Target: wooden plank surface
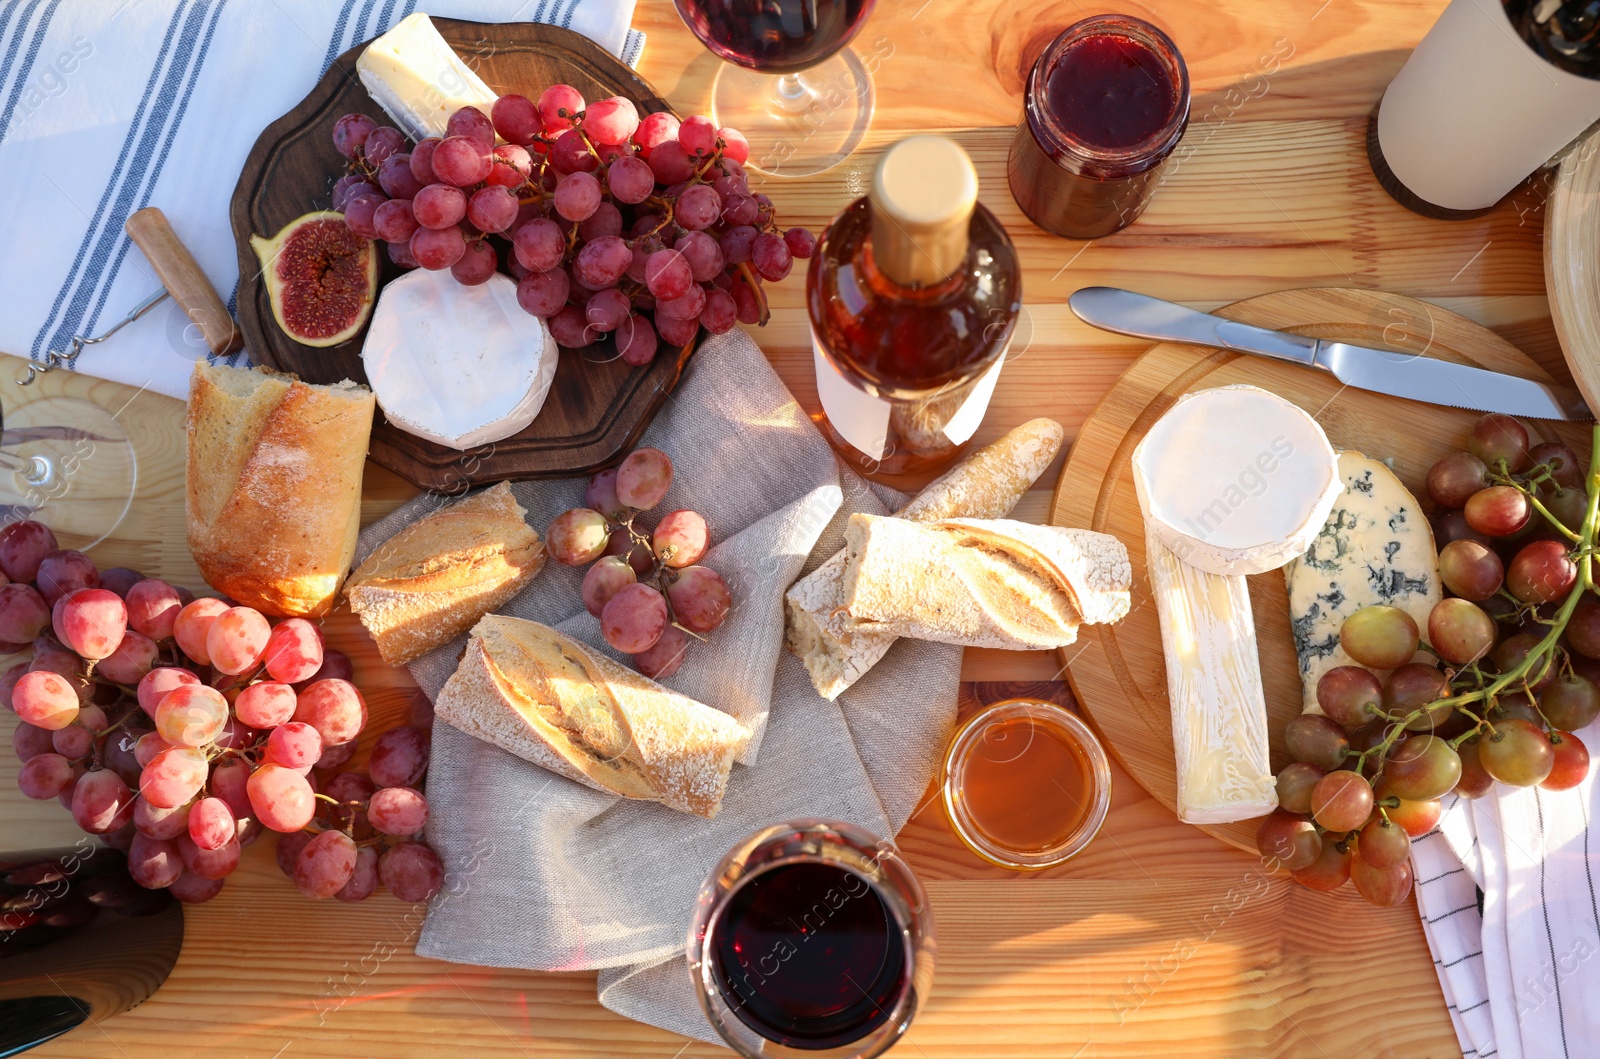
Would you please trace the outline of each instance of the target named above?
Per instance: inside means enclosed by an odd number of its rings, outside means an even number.
[[[967,145],[979,167],[983,201],[1003,219],[1019,245],[1029,317],[978,438],[987,441],[1034,414],[1058,417],[1070,436],[1147,344],[1094,331],[1070,318],[1064,299],[1083,284],[1116,283],[1207,308],[1290,286],[1356,286],[1422,296],[1493,328],[1559,377],[1566,373],[1546,307],[1541,269],[1542,191],[1530,182],[1484,218],[1450,224],[1416,218],[1390,201],[1371,179],[1360,143],[1366,115],[1445,0],[1153,0],[1121,7],[1161,24],[1184,50],[1195,89],[1194,117],[1177,166],[1138,225],[1093,244],[1057,239],[1027,224],[1005,190],[1003,161],[1027,66],[1055,31],[1089,12],[1075,0],[884,0],[856,43],[877,65],[878,110],[865,148],[836,170],[801,181],[767,182],[784,218],[817,227],[859,193],[881,145],[910,131],[943,130]],[[918,815],[901,837],[913,866],[928,883],[942,934],[935,994],[897,1056],[1254,1055],[1452,1055],[1457,1051],[1412,906],[1374,913],[1347,896],[1309,895],[1273,879],[1259,889],[1257,860],[1187,827],[1116,768],[1112,809],[1101,835],[1079,860],[1029,879],[983,865],[957,845],[935,806]],[[73,1033],[37,1054],[166,1058],[232,1049],[238,1055],[427,1056],[455,1050],[494,1055],[713,1056],[727,1052],[630,1022],[598,1007],[592,974],[549,975],[442,964],[409,956],[419,914],[382,895],[358,907],[305,903],[276,873],[268,842],[253,847],[221,900],[194,911],[184,954],[163,992],[134,1011]],[[115,538],[96,548],[96,560],[196,583],[181,524],[181,405],[145,393],[125,413],[141,453],[140,503]],[[687,33],[667,0],[641,0],[634,23],[650,35],[639,70],[681,113],[704,111],[718,63]],[[800,282],[773,287],[774,321],[756,338],[804,406],[817,404]],[[329,639],[352,652],[378,728],[402,716],[413,688],[405,674],[385,668],[347,614],[333,617]],[[60,807],[21,798],[9,759],[0,766],[0,834],[8,847],[70,840],[76,832]],[[1052,680],[1062,668],[1053,655],[972,651],[965,662],[966,680]],[[369,521],[411,494],[405,483],[369,463],[363,514]],[[88,389],[113,408],[131,392],[56,373],[41,388]],[[1024,503],[1021,517],[1045,521],[1056,468]],[[1287,976],[1308,984],[1288,1002],[1264,983]],[[1355,994],[1327,987],[1335,979],[1360,983]]]

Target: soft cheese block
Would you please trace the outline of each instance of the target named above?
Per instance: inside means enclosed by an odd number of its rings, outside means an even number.
[[[516,282],[498,272],[482,285],[463,286],[447,271],[414,270],[383,288],[361,352],[369,381],[383,413],[400,429],[461,451],[510,436],[530,425],[542,407],[557,369],[558,349],[544,321],[525,312],[516,301]]]
[[[1278,569],[1303,553],[1320,530],[1342,488],[1335,453],[1315,419],[1293,403],[1256,386],[1238,385],[1200,391],[1183,397],[1149,430],[1133,454],[1134,483],[1149,525],[1163,543],[1188,564],[1218,575],[1253,574]]]
[[[474,106],[488,114],[498,96],[467,66],[438,32],[426,13],[415,13],[369,44],[357,60],[357,72],[363,87],[411,140],[445,136],[449,116],[461,107]]]
[[[1277,807],[1276,783],[1269,762],[1266,709],[1247,580],[1241,576],[1222,576],[1202,571],[1181,561],[1146,525],[1147,570],[1160,621],[1176,761],[1178,817],[1192,824],[1224,823],[1262,816]]]
[[[1285,567],[1293,635],[1299,663],[1306,712],[1317,712],[1316,685],[1322,675],[1336,666],[1354,664],[1340,644],[1339,631],[1344,621],[1362,607],[1384,603],[1405,610],[1425,633],[1432,608],[1443,598],[1433,531],[1418,501],[1386,465],[1357,451],[1343,451],[1338,463],[1343,489],[1325,523],[1302,557]],[[1419,652],[1418,660],[1432,662],[1432,655]]]

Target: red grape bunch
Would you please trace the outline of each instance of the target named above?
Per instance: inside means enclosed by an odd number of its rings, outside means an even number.
[[[402,134],[361,114],[345,114],[333,127],[333,140],[350,169],[333,187],[333,208],[343,212],[352,233],[386,241],[390,260],[404,268],[449,269],[462,285],[484,283],[503,266],[518,283],[518,304],[547,322],[558,344],[581,349],[610,337],[625,363],[649,364],[660,340],[679,348],[693,340],[701,326],[715,335],[768,318],[762,282],[785,279],[795,259],[811,257],[816,239],[806,228],[778,229],[771,199],[751,190],[743,167],[750,149],[742,134],[697,116],[680,121],[667,111],[640,116],[631,100],[618,96],[589,103],[571,86],[556,83],[534,101],[515,93],[498,98],[490,115],[466,106],[449,117],[446,136],[408,146]]]
[[[664,451],[644,447],[629,454],[616,469],[600,472],[589,481],[584,507],[568,510],[551,522],[546,539],[550,555],[565,566],[592,564],[583,580],[581,594],[584,608],[600,621],[602,635],[614,649],[633,656],[634,666],[647,677],[664,679],[677,672],[685,660],[690,637],[700,638],[721,626],[732,606],[731,594],[723,577],[707,567],[695,565],[710,548],[710,530],[703,516],[691,510],[673,510],[660,518],[653,529],[640,523],[639,515],[664,501],[673,480],[673,464]]]
[[[1560,443],[1531,444],[1526,428],[1510,416],[1490,414],[1476,422],[1465,449],[1437,461],[1427,476],[1445,598],[1432,608],[1424,630],[1404,610],[1378,604],[1354,612],[1340,627],[1340,645],[1356,664],[1336,667],[1322,675],[1315,691],[1321,712],[1291,720],[1284,735],[1293,761],[1276,777],[1280,807],[1259,827],[1258,847],[1311,889],[1332,890],[1351,880],[1365,900],[1377,905],[1399,904],[1412,889],[1410,841],[1436,826],[1445,794],[1481,798],[1495,783],[1559,791],[1573,788],[1589,774],[1589,752],[1575,732],[1600,717],[1600,605],[1592,569],[1600,483],[1572,449]],[[1434,655],[1436,664],[1412,660],[1420,648]]]
[[[36,521],[19,521],[0,529],[0,638],[9,654],[31,649],[31,657],[0,674],[0,700],[20,718],[13,733],[20,790],[31,799],[59,799],[84,831],[125,852],[133,881],[192,903],[212,899],[264,828],[284,833],[277,855],[302,892],[313,898],[364,899],[381,882],[403,901],[427,900],[443,886],[443,865],[431,849],[418,840],[428,808],[419,790],[428,758],[428,732],[407,726],[386,732],[372,748],[368,773],[330,773],[352,757],[368,716],[347,656],[325,648],[318,627],[297,617],[272,625],[263,614],[120,568],[101,571],[81,552],[59,549],[52,531]]]

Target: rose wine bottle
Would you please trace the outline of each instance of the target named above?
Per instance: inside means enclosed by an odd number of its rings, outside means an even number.
[[[939,470],[955,460],[976,432],[992,395],[1020,309],[1022,278],[1013,246],[1001,223],[977,199],[977,176],[970,159],[958,144],[942,136],[918,135],[892,145],[877,164],[869,194],[852,203],[829,225],[809,266],[807,292],[821,410],[819,425],[833,446],[856,469],[871,476],[895,476]]]
[[[1401,204],[1424,215],[1446,219],[1465,218],[1485,212],[1600,116],[1600,29],[1591,0],[1453,0],[1385,92],[1370,123],[1367,147],[1373,170],[1386,190]]]

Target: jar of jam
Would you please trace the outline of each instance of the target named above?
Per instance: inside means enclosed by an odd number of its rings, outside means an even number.
[[[1009,156],[1008,177],[1013,196],[1025,214],[1043,229],[1071,238],[1090,239],[1111,234],[1136,220],[1150,199],[1164,163],[1182,137],[1189,119],[1190,87],[1186,66],[1175,44],[1157,27],[1128,15],[1099,15],[1075,23],[1058,36],[1035,62],[1028,79],[1024,110]]]

